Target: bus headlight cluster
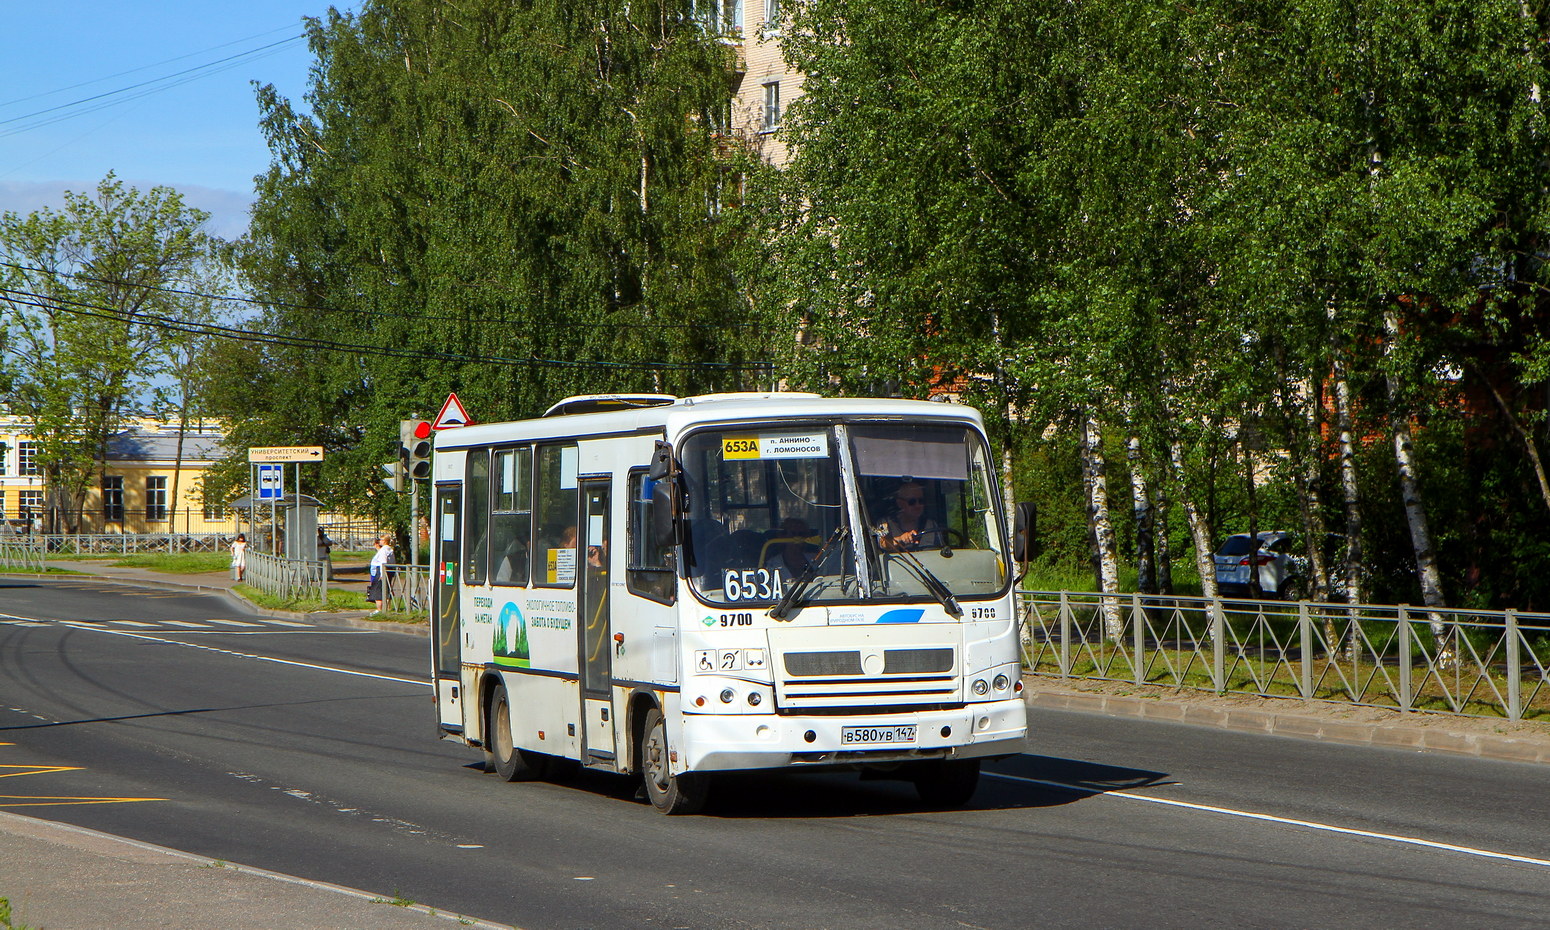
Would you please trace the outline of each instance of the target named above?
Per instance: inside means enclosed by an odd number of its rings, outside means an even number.
[[[729,685],[714,693],[721,706],[720,711],[712,710],[716,707],[715,700],[703,693],[692,700],[692,706],[714,712],[739,712],[740,707],[744,705],[749,709],[759,709],[762,713],[762,706],[765,702],[768,688],[752,682],[743,687]]]
[[[975,695],[979,696],[983,696],[987,694],[989,690],[989,684],[983,679],[976,679],[972,685],[972,690]]]
[[[996,691],[1005,691],[1010,685],[1010,679],[1004,674],[998,674],[994,680],[993,686]]]

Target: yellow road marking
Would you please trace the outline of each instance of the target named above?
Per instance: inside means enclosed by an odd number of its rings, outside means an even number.
[[[153,801],[164,801],[169,800],[164,798],[128,798],[98,797],[94,798],[59,796],[55,797],[45,796],[20,796],[0,795],[0,809],[39,806],[62,806]]]
[[[7,765],[0,765],[0,769],[21,769],[25,771],[8,772],[0,773],[0,778],[9,777],[17,777],[26,775],[41,774],[80,770],[84,767],[69,766]]]

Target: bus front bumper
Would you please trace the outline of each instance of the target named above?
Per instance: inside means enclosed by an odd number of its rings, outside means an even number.
[[[883,764],[937,758],[960,759],[1010,755],[1024,751],[1027,726],[1026,704],[1020,697],[1002,701],[977,703],[953,710],[868,714],[862,711],[846,716],[719,715],[686,714],[683,719],[684,771],[710,771],[764,769],[790,766]],[[900,727],[913,727],[913,732],[901,733]]]

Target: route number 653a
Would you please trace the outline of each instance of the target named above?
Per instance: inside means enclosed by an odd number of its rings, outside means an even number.
[[[778,571],[774,572],[763,568],[753,570],[726,570],[724,577],[724,594],[727,601],[734,602],[742,600],[779,600],[784,594],[782,577]]]

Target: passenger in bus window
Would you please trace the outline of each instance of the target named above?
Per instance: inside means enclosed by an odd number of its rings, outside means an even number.
[[[893,500],[893,511],[881,524],[881,546],[888,551],[903,551],[942,546],[943,542],[943,533],[939,523],[925,515],[925,489],[918,481],[904,480],[895,492]]]

